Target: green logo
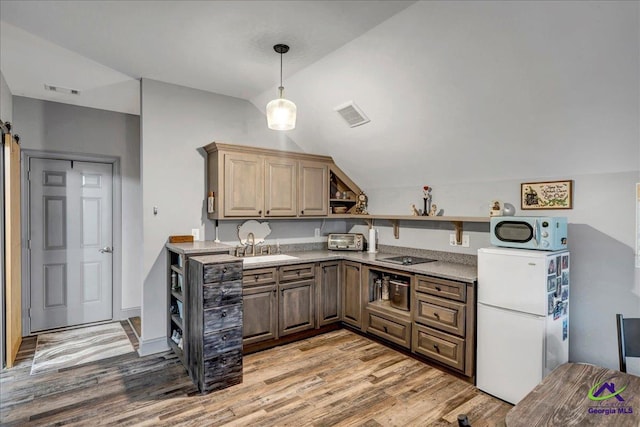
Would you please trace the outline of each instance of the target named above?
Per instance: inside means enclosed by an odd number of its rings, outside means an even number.
[[[595,385],[590,389],[588,394],[588,398],[593,401],[601,401],[615,397],[619,401],[624,401],[620,393],[626,389],[627,385],[616,391],[614,383],[601,382]],[[609,394],[603,395],[604,390],[608,390]]]

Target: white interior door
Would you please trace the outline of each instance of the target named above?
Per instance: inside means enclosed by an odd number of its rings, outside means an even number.
[[[36,331],[112,319],[112,164],[32,158],[29,165],[30,277],[30,313],[31,331]]]

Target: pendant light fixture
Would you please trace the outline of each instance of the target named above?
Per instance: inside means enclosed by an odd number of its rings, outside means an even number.
[[[283,95],[284,88],[282,84],[282,54],[289,52],[289,46],[284,44],[277,44],[273,47],[276,52],[280,54],[281,63],[280,66],[280,85],[278,89],[279,93],[279,98],[272,100],[267,104],[266,109],[267,121],[269,129],[278,130],[290,130],[295,128],[296,116],[297,109],[294,103],[284,98]]]

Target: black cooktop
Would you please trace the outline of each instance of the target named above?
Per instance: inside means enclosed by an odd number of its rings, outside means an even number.
[[[378,259],[378,261],[388,262],[391,263],[403,265],[412,265],[437,261],[436,259],[407,256],[395,256],[397,257],[383,258]]]

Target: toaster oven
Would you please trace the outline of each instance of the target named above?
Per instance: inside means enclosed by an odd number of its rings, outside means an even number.
[[[336,233],[328,235],[328,250],[339,250],[364,251],[364,235],[357,233]]]

